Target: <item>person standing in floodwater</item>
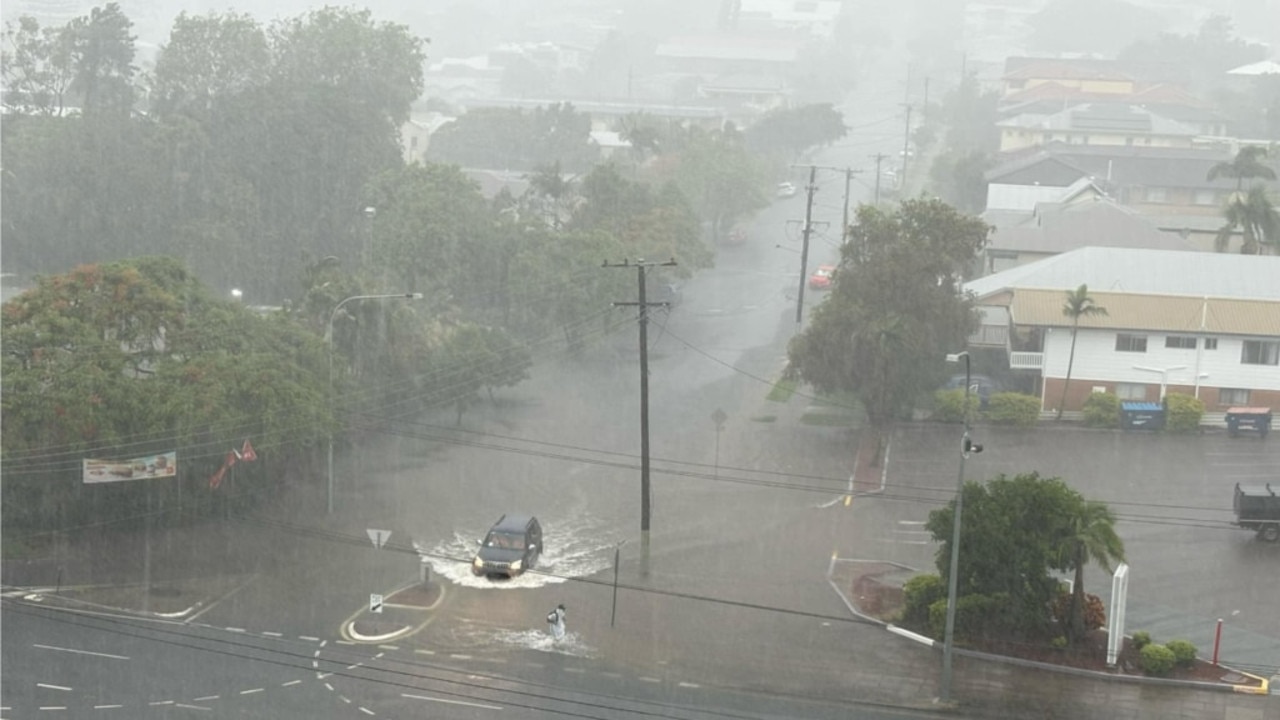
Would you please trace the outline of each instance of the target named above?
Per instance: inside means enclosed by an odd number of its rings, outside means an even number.
[[[549,632],[554,639],[563,639],[566,633],[565,622],[566,611],[564,604],[559,604],[547,617]]]

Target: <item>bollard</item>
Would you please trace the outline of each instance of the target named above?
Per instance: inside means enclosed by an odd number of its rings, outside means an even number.
[[[430,566],[426,559],[422,559],[420,562],[419,583],[426,586],[430,581]]]

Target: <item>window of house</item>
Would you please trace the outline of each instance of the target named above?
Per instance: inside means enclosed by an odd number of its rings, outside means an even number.
[[[1245,364],[1276,365],[1280,363],[1280,341],[1247,340],[1243,342],[1241,362]]]
[[[1203,346],[1205,350],[1218,350],[1218,338],[1205,338],[1204,341],[1204,346]]]
[[[1217,193],[1213,190],[1198,190],[1194,192],[1193,202],[1197,205],[1217,205]]]
[[[1141,401],[1146,400],[1146,385],[1141,383],[1117,383],[1116,388],[1116,395],[1120,400]]]
[[[1167,202],[1167,190],[1164,188],[1146,188],[1146,201],[1154,203],[1162,203]]]
[[[1172,349],[1195,349],[1197,345],[1197,338],[1193,336],[1177,336],[1172,335],[1166,336],[1165,347]]]
[[[1248,389],[1230,388],[1221,388],[1218,392],[1219,404],[1225,406],[1245,406],[1249,404],[1250,400],[1250,392]]]
[[[1147,339],[1146,335],[1117,334],[1115,349],[1119,352],[1134,352],[1145,353],[1147,350]]]

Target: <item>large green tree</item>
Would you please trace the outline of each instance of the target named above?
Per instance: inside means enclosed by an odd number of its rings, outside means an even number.
[[[788,161],[808,149],[828,145],[844,137],[847,133],[843,114],[830,103],[820,103],[773,110],[751,124],[743,133],[747,147],[757,152],[773,153]]]
[[[1246,192],[1233,192],[1221,211],[1225,222],[1215,237],[1215,248],[1220,252],[1225,251],[1238,231],[1242,239],[1240,250],[1241,254],[1268,254],[1280,251],[1280,212],[1270,198],[1264,185],[1259,184],[1252,187]]]
[[[873,427],[882,433],[911,409],[921,394],[938,385],[946,353],[962,349],[976,321],[972,307],[961,291],[964,274],[986,242],[990,227],[938,200],[907,200],[892,211],[864,205],[859,207],[841,256],[832,291],[812,313],[809,325],[793,340],[789,349],[789,371],[824,392],[848,392],[859,398]]]
[[[1240,193],[1244,181],[1248,179],[1257,179],[1276,180],[1276,171],[1265,162],[1268,155],[1268,149],[1262,146],[1250,145],[1241,148],[1232,160],[1218,163],[1209,169],[1206,178],[1209,182],[1221,178],[1235,179],[1236,183],[1235,191]]]
[[[1098,501],[1082,501],[1074,508],[1074,512],[1066,518],[1066,528],[1059,551],[1065,560],[1058,562],[1074,573],[1071,599],[1068,612],[1068,638],[1074,642],[1080,642],[1086,635],[1085,615],[1084,568],[1092,562],[1111,572],[1114,563],[1124,561],[1124,544],[1115,531],[1115,516],[1106,504]]]
[[[1079,548],[1071,545],[1072,538],[1080,539],[1084,531],[1073,532],[1073,519],[1085,517],[1085,500],[1059,478],[1041,478],[1036,472],[1011,476],[1001,475],[985,483],[968,481],[962,487],[964,511],[961,524],[957,581],[957,600],[976,595],[998,598],[1008,604],[999,618],[991,618],[994,627],[1006,634],[1004,640],[1037,635],[1049,626],[1050,616],[1049,606],[1058,590],[1058,582],[1050,572],[1073,570],[1079,562],[1089,560],[1062,550]],[[941,577],[949,577],[955,505],[954,499],[943,508],[931,512],[925,526],[939,546],[934,557]]]
[[[218,100],[266,84],[271,67],[271,51],[265,31],[250,15],[231,13],[224,14],[190,15],[184,11],[175,19],[168,43],[162,47],[156,62],[152,92],[153,109],[159,113],[186,112],[205,117]]]

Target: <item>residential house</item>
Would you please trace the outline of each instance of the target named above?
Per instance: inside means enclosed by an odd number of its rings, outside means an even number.
[[[801,32],[816,38],[832,38],[844,4],[841,0],[738,0],[738,10],[736,27],[745,30],[756,29],[781,29]]]
[[[1011,56],[1006,59],[1002,84],[1002,94],[1007,97],[1042,85],[1053,84],[1074,89],[1083,93],[1104,95],[1115,98],[1124,98],[1155,84],[1185,84],[1186,79],[1178,67],[1162,64],[1125,62],[1113,59],[1083,57],[1077,58],[1053,58],[1018,56]]]
[[[1018,222],[1010,221],[1016,214],[1007,211],[999,220],[987,246],[983,250],[984,272],[995,273],[1088,246],[1194,251],[1199,249],[1189,240],[1177,233],[1162,231],[1150,219],[1099,194],[1083,190],[1066,196],[1065,202],[1040,202]],[[1096,187],[1089,182],[1086,187],[1096,191]]]
[[[974,280],[965,285],[983,313],[982,327],[970,339],[971,347],[1000,347],[1007,355],[1011,371],[1031,374],[1044,411],[1055,411],[1061,399],[1070,358],[1072,320],[1062,313],[1066,293],[1086,283],[1090,295],[1108,314],[1081,317],[1065,411],[1078,412],[1091,392],[1111,392],[1126,400],[1158,401],[1170,391],[1199,397],[1214,420],[1229,407],[1242,405],[1280,407],[1280,285],[1274,281],[1280,271],[1280,257],[1126,248],[1085,247]]]
[[[1174,120],[1141,106],[1118,102],[1080,104],[1050,113],[1026,112],[996,122],[1001,134],[1000,150],[1004,152],[1042,145],[1057,141],[1069,144],[1104,146],[1191,147],[1195,139],[1204,134],[1199,126]]]
[[[1178,232],[1191,239],[1202,249],[1212,249],[1214,236],[1221,225],[1220,208],[1235,187],[1235,181],[1229,178],[1207,179],[1210,169],[1233,158],[1237,148],[1223,145],[1200,148],[1167,148],[1070,145],[1056,141],[1044,146],[1003,154],[1004,161],[985,174],[988,184],[988,207],[990,211],[1008,210],[995,202],[1008,204],[1007,198],[1021,194],[1051,200],[1052,188],[1065,189],[1085,177],[1117,202],[1152,217],[1160,229]]]

